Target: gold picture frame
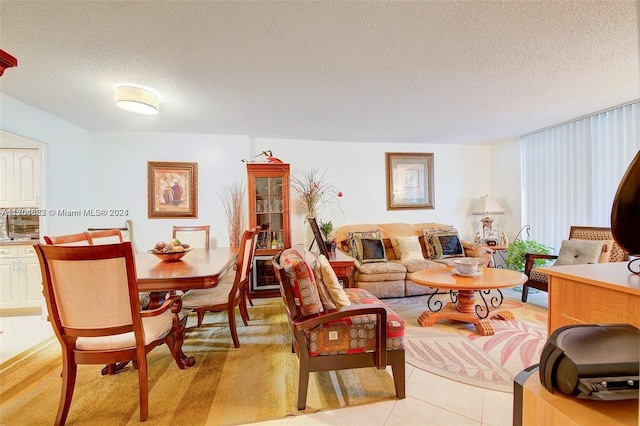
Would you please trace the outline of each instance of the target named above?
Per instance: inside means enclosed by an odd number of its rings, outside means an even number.
[[[198,195],[197,190],[198,164],[186,162],[148,162],[148,185],[147,189],[148,207],[148,218],[198,218]]]
[[[393,152],[386,154],[386,178],[387,200],[387,210],[420,209],[435,209],[433,186],[434,160],[434,153],[407,153]]]

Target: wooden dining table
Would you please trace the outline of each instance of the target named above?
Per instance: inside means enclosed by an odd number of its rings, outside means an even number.
[[[149,252],[135,254],[136,275],[139,292],[150,292],[150,297],[149,309],[154,309],[162,305],[168,293],[215,287],[218,283],[221,276],[225,274],[236,262],[238,250],[227,247],[200,249],[191,249],[181,260],[171,261],[164,261]],[[102,374],[115,374],[126,366],[128,362],[107,365],[102,369]],[[181,363],[183,367],[192,367],[195,363],[195,359],[186,355],[180,350]],[[183,339],[187,317],[185,316],[182,322],[183,331],[179,334]],[[182,341],[178,345],[182,347]]]

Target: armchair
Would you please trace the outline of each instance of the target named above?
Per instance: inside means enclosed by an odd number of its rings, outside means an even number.
[[[599,259],[599,263],[606,262],[620,262],[628,260],[628,256],[615,241],[610,228],[602,227],[571,226],[569,234],[569,240],[607,241],[603,248],[603,252]],[[529,288],[534,288],[543,291],[548,291],[548,275],[537,271],[535,268],[535,261],[539,259],[553,260],[558,259],[558,255],[551,255],[527,253],[525,256],[524,274],[530,279],[523,285],[522,294],[522,301],[526,303],[528,296]]]
[[[292,249],[288,249],[275,255],[272,259],[272,264],[279,282],[280,290],[286,309],[288,320],[293,332],[292,351],[296,353],[299,359],[298,401],[297,406],[299,410],[305,410],[309,378],[309,373],[314,372],[369,367],[385,369],[387,365],[392,367],[396,394],[399,399],[405,398],[405,376],[404,321],[366,290],[353,288],[344,290],[351,304],[347,306],[343,304],[325,310],[318,302],[320,297],[315,283],[314,274],[306,262]],[[352,333],[359,337],[354,342],[351,338]],[[314,292],[318,297],[308,296]]]

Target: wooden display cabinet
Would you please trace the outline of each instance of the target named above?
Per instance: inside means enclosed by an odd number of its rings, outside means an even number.
[[[248,180],[249,222],[249,227],[260,226],[261,230],[257,242],[254,260],[251,290],[252,294],[258,293],[265,296],[279,295],[278,282],[270,262],[271,257],[279,251],[291,247],[289,197],[289,188],[290,168],[289,164],[269,163],[247,163]]]

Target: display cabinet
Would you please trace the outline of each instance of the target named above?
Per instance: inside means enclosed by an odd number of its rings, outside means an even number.
[[[250,227],[259,226],[261,229],[257,242],[254,260],[251,292],[256,293],[266,291],[271,291],[263,295],[277,294],[278,283],[269,260],[275,253],[291,246],[289,196],[289,186],[290,168],[289,164],[269,163],[247,163],[248,180],[249,222]]]

